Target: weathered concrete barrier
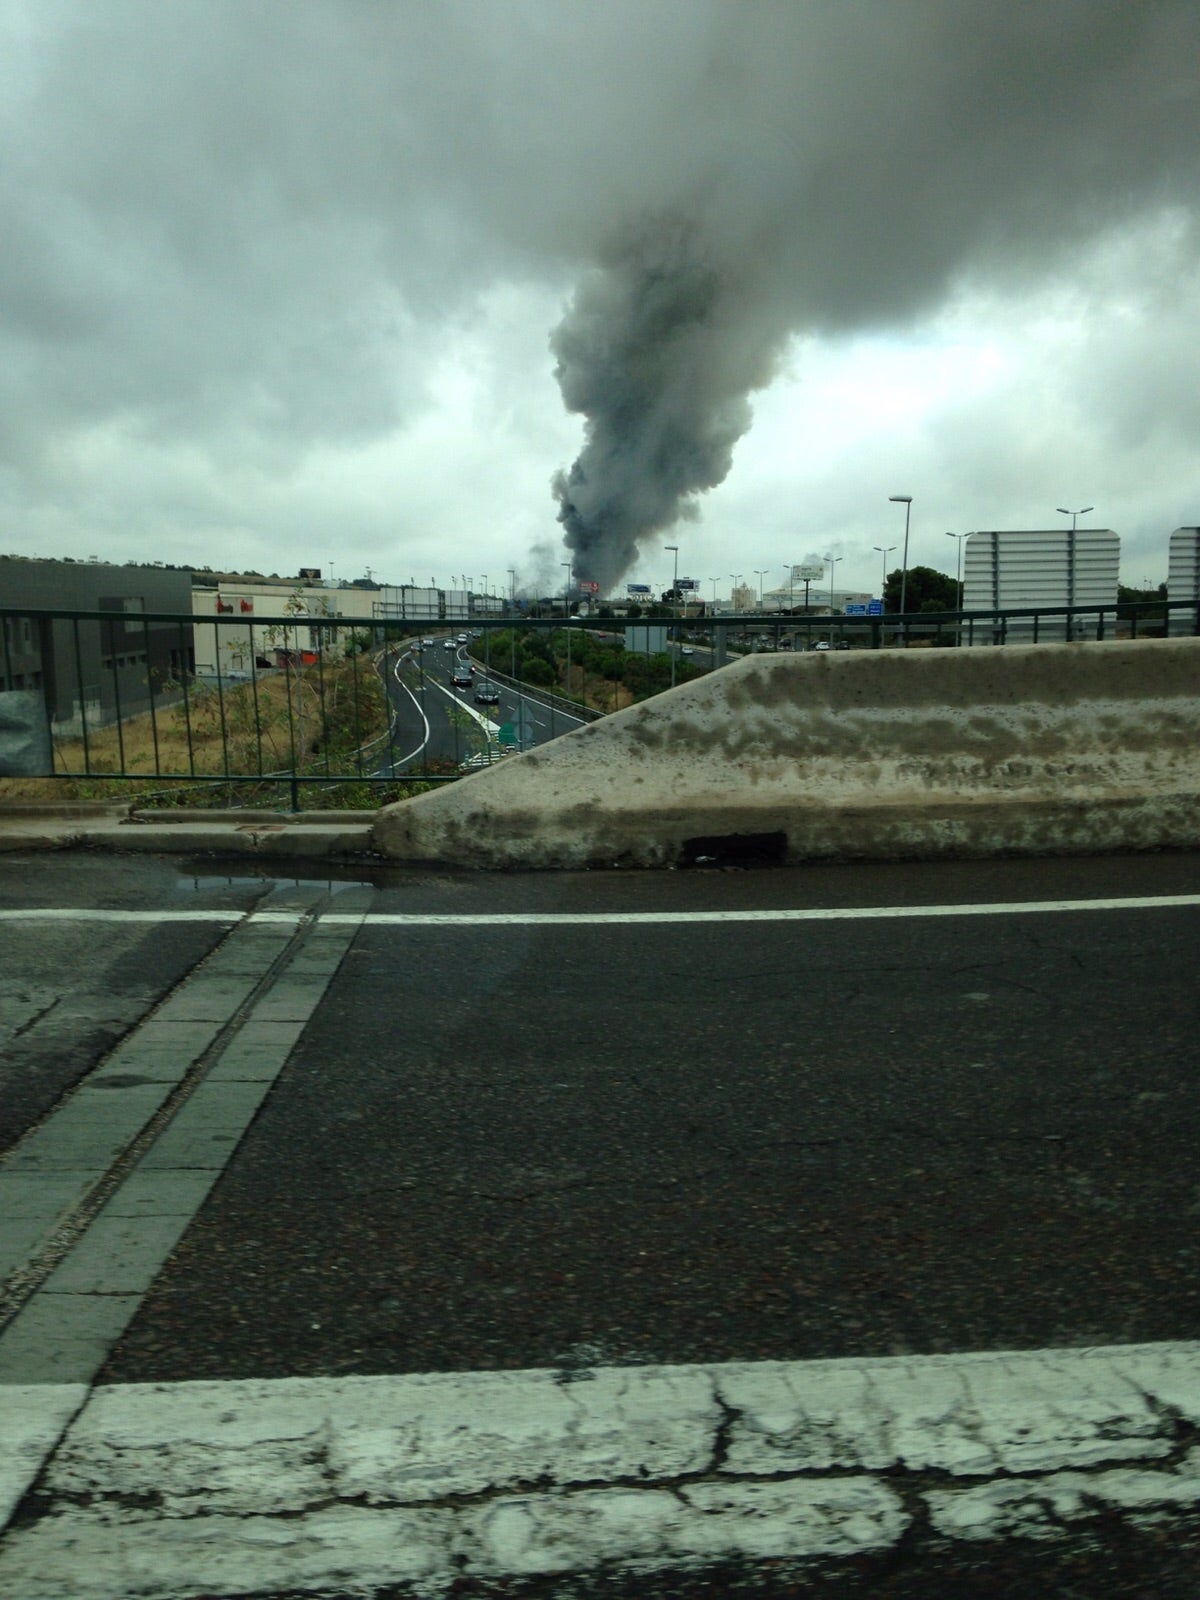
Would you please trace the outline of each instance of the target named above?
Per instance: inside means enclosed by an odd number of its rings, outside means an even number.
[[[389,857],[488,866],[666,865],[705,859],[892,859],[1008,853],[1049,854],[1200,845],[1200,638],[1003,647],[990,650],[901,650],[750,657],[445,788],[382,810],[373,828],[376,847]]]

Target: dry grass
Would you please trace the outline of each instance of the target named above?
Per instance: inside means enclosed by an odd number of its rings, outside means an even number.
[[[177,788],[192,778],[254,773],[259,769],[258,747],[261,740],[263,772],[290,768],[297,680],[279,676],[260,678],[256,684],[226,685],[220,698],[212,691],[191,694],[188,706],[181,700],[128,718],[120,724],[89,731],[86,745],[82,738],[55,739],[53,752],[55,773],[87,773],[81,777],[0,779],[0,802],[45,803],[80,800],[129,799],[140,793]],[[312,747],[322,730],[316,678],[310,674],[301,693],[304,710],[299,724],[312,770],[321,770]],[[359,668],[363,692],[363,738],[370,738],[383,729],[383,700],[369,667]],[[325,676],[326,709],[332,722],[352,685],[351,669],[340,664]],[[145,786],[105,778],[104,774],[121,772],[147,779]],[[291,688],[293,719],[289,728],[288,703]]]

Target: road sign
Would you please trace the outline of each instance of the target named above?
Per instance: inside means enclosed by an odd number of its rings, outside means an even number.
[[[516,732],[511,722],[506,722],[499,726],[497,737],[499,745],[506,747],[513,746],[518,743]]]
[[[847,616],[863,616],[867,615],[867,607],[865,603],[847,602],[844,607],[844,614]]]
[[[792,582],[809,582],[822,580],[824,573],[823,564],[815,563],[792,565]]]
[[[867,605],[867,614],[871,616],[881,616],[883,613],[883,603],[882,599],[871,599]]]

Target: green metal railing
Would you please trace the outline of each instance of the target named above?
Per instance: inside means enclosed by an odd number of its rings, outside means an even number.
[[[809,613],[679,617],[528,616],[417,620],[331,618],[314,615],[255,616],[0,608],[0,691],[25,690],[25,701],[44,704],[55,756],[47,777],[72,786],[76,798],[121,791],[158,805],[212,802],[248,804],[284,794],[293,812],[343,798],[360,807],[424,784],[452,781],[473,764],[472,749],[494,750],[495,733],[479,733],[487,717],[448,693],[442,679],[464,646],[446,652],[445,640],[469,631],[465,649],[482,677],[519,694],[537,714],[540,740],[755,650],[963,647],[1200,631],[1196,603],[1155,601],[1111,605],[873,616],[834,616]],[[425,739],[415,748],[404,717],[424,723]],[[639,637],[632,651],[628,628],[664,630]]]

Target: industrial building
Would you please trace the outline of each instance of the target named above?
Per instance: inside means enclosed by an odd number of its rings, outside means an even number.
[[[195,666],[190,614],[192,607],[192,573],[155,566],[123,565],[10,556],[0,558],[0,607],[19,614],[4,616],[0,634],[0,691],[41,691],[55,734],[79,733],[84,715],[91,726],[148,708],[153,685],[156,694]],[[20,614],[20,609],[105,613],[95,619],[56,619]]]

